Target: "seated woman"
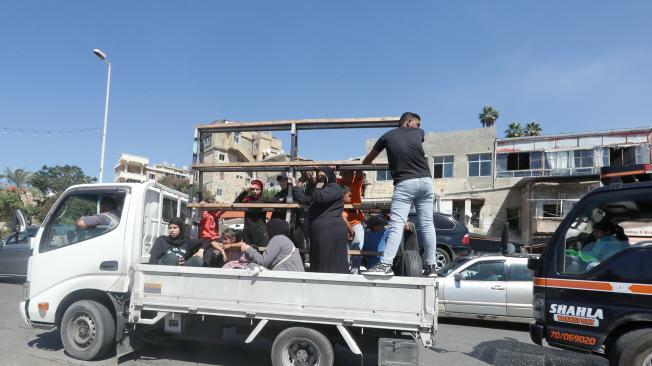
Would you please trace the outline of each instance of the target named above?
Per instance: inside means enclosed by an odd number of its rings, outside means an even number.
[[[168,231],[169,235],[164,235],[157,238],[150,252],[149,264],[196,266],[204,266],[203,254],[205,250],[212,246],[224,254],[220,243],[207,240],[203,240],[186,238],[183,232],[184,223],[179,219],[172,219],[168,225]]]
[[[593,262],[601,262],[613,255],[629,247],[628,237],[626,236],[622,227],[607,220],[603,220],[593,225],[592,235],[596,240],[583,246],[580,252],[580,257],[591,257],[595,259]]]
[[[293,242],[288,238],[289,230],[289,224],[283,220],[276,218],[270,220],[266,225],[268,235],[270,239],[265,251],[261,254],[255,249],[243,242],[229,245],[225,245],[225,248],[238,248],[254,263],[272,270],[283,271],[295,271],[304,272],[304,267],[299,252],[295,247]]]

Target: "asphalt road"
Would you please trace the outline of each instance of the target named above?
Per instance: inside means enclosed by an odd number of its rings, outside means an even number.
[[[420,352],[420,365],[529,365],[559,365],[570,366],[607,365],[606,359],[596,356],[586,355],[534,345],[530,342],[526,325],[483,321],[455,320],[441,320],[435,347]],[[75,360],[65,355],[57,330],[47,331],[32,329],[21,321],[18,311],[18,303],[22,295],[22,281],[0,279],[0,328],[0,364],[5,365],[86,365],[90,363]],[[244,337],[225,333],[225,341],[218,346],[187,342],[167,347],[148,346],[133,354],[119,360],[114,356],[106,360],[93,362],[92,365],[114,365],[118,363],[125,366],[140,365],[207,365],[238,366],[271,365],[270,359],[271,341],[259,339],[249,346],[243,343]],[[361,361],[347,350],[337,346],[335,366],[359,366]],[[374,354],[365,356],[364,365],[376,365],[377,358]]]

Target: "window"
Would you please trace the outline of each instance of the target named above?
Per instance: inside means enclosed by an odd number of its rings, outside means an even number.
[[[557,152],[546,152],[545,155],[545,169],[568,169],[570,166],[570,157],[569,159],[570,151],[559,151]]]
[[[574,158],[574,166],[577,168],[589,167],[593,167],[593,150],[575,150],[574,152],[573,150]]]
[[[219,179],[222,179],[223,180],[225,176],[224,172],[220,172],[218,173]]]
[[[543,204],[542,207],[542,215],[540,215],[544,218],[558,218],[562,217],[561,206],[559,203],[555,202],[556,203]]]
[[[240,134],[239,132],[235,132],[233,136],[234,140],[235,143],[238,144],[240,143]]]
[[[504,261],[484,261],[473,264],[461,271],[462,279],[476,281],[504,281]]]
[[[216,195],[219,196],[223,196],[223,189],[219,188],[216,191]]]
[[[454,156],[434,156],[434,178],[446,178],[453,177]]]
[[[393,180],[393,179],[390,172],[387,170],[376,171],[376,181],[384,181]]]
[[[638,265],[639,252],[632,256],[633,252],[619,253],[636,243],[650,240],[652,236],[652,219],[649,214],[652,207],[652,199],[649,194],[643,190],[633,191],[624,190],[611,192],[594,196],[583,204],[571,221],[569,227],[565,228],[565,234],[562,238],[564,245],[560,245],[557,249],[557,264],[558,272],[564,274],[578,275],[586,273],[591,273],[592,278],[608,281],[631,282],[632,278],[637,276],[635,272],[648,271],[649,263]]]
[[[204,149],[205,148],[207,148],[211,146],[212,144],[212,134],[204,134],[202,140]]]
[[[484,153],[482,154],[468,154],[468,177],[487,176],[491,175],[492,153]]]
[[[484,200],[471,200],[471,216],[470,223],[473,227],[478,228],[480,228],[480,213],[482,208],[484,204]]]
[[[168,223],[173,219],[178,217],[177,214],[177,201],[173,199],[166,197],[163,198],[162,216],[162,220],[167,223]]]
[[[109,193],[94,191],[79,192],[68,194],[55,210],[53,214],[45,225],[44,232],[40,244],[40,252],[45,252],[81,242],[103,235],[115,229],[119,223],[125,195],[124,191],[113,192]],[[77,226],[81,224],[80,219],[86,227],[83,229]]]
[[[512,262],[509,267],[509,271],[510,275],[509,280],[512,281],[532,281],[533,277],[533,273],[527,267],[527,263],[516,262]]]
[[[610,166],[626,166],[636,164],[636,147],[632,146],[630,147],[626,147],[610,148]]]
[[[455,223],[449,219],[445,216],[439,214],[435,214],[437,215],[434,215],[434,220],[435,228],[438,230],[453,230],[455,227]]]
[[[506,219],[507,222],[510,230],[514,231],[518,231],[519,229],[520,215],[520,209],[518,208],[507,208],[506,211],[507,216]]]
[[[512,153],[507,155],[507,170],[530,170],[530,153],[525,153]]]
[[[156,177],[155,173],[149,173],[148,175],[150,180],[155,180],[156,178]]]
[[[225,161],[225,154],[220,153],[218,156],[218,160],[221,161]]]

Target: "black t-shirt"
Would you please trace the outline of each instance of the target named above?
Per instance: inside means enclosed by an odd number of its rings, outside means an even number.
[[[382,136],[378,140],[372,149],[379,152],[386,148],[390,172],[394,180],[394,185],[403,180],[415,178],[427,177],[431,177],[428,163],[423,148],[423,144],[425,133],[421,128],[396,128],[387,132]]]

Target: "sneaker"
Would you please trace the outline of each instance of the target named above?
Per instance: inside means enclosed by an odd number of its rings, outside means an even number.
[[[437,277],[437,273],[435,265],[426,265],[425,268],[423,275],[425,277]]]
[[[379,263],[364,271],[361,271],[361,274],[366,275],[388,276],[392,276],[395,274],[394,273],[391,266],[387,264],[381,263]]]

